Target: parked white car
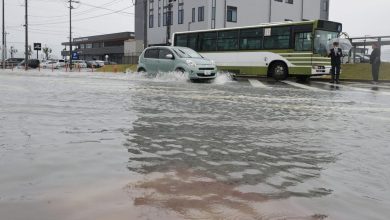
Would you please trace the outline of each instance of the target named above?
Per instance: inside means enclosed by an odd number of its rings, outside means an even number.
[[[87,63],[83,60],[73,60],[72,63],[74,66],[74,67],[79,68],[87,68]]]
[[[54,60],[49,60],[41,62],[40,67],[44,69],[58,69],[60,66],[59,62]]]
[[[105,63],[104,61],[99,60],[95,60],[95,61],[99,68],[102,67],[104,67]]]
[[[66,65],[66,61],[62,59],[61,59],[59,60],[58,61],[59,67],[65,67]]]

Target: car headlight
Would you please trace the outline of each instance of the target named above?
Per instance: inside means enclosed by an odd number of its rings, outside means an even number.
[[[213,60],[209,61],[211,62],[211,65],[215,65],[215,61]]]
[[[193,61],[191,60],[186,60],[187,65],[194,67],[196,67],[197,64]]]

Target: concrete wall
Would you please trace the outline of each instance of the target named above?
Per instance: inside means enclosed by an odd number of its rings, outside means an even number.
[[[215,28],[232,27],[254,25],[262,23],[283,21],[287,20],[298,21],[305,20],[322,19],[327,20],[329,11],[324,10],[324,2],[329,2],[329,0],[294,0],[294,4],[289,4],[284,1],[278,2],[274,0],[184,0],[184,20],[183,24],[178,24],[178,6],[179,0],[176,0],[173,4],[172,10],[173,14],[173,24],[171,27],[171,33],[192,30],[202,30]],[[154,0],[153,10],[154,16],[154,23],[153,28],[149,28],[149,17],[147,15],[148,33],[148,44],[164,44],[166,41],[167,27],[163,25],[163,7],[164,0]],[[143,30],[143,21],[139,20],[143,17],[143,0],[139,0],[135,11],[136,17],[136,39],[143,39],[143,33],[137,33]],[[226,22],[226,6],[232,6],[237,7],[237,22]],[[198,22],[198,8],[203,6],[205,7],[204,16],[204,21]],[[212,16],[212,7],[213,1],[215,1],[216,9],[216,15],[215,26],[213,25]],[[158,27],[158,8],[161,7],[161,25]],[[192,24],[192,8],[195,8],[195,22]],[[148,0],[148,14],[149,16],[149,4],[150,0]]]

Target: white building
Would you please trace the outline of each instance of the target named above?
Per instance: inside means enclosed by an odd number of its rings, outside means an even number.
[[[147,45],[162,45],[167,44],[167,36],[175,32],[191,30],[200,30],[252,25],[263,23],[286,21],[295,21],[319,19],[328,20],[329,14],[329,0],[135,0],[135,26],[136,40],[144,42]]]

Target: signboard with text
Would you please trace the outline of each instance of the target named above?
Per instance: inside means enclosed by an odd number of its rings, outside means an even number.
[[[34,43],[33,47],[34,45],[34,50],[40,51],[42,49],[41,44],[42,43]]]
[[[78,60],[79,59],[79,55],[78,52],[72,52],[72,60]]]

